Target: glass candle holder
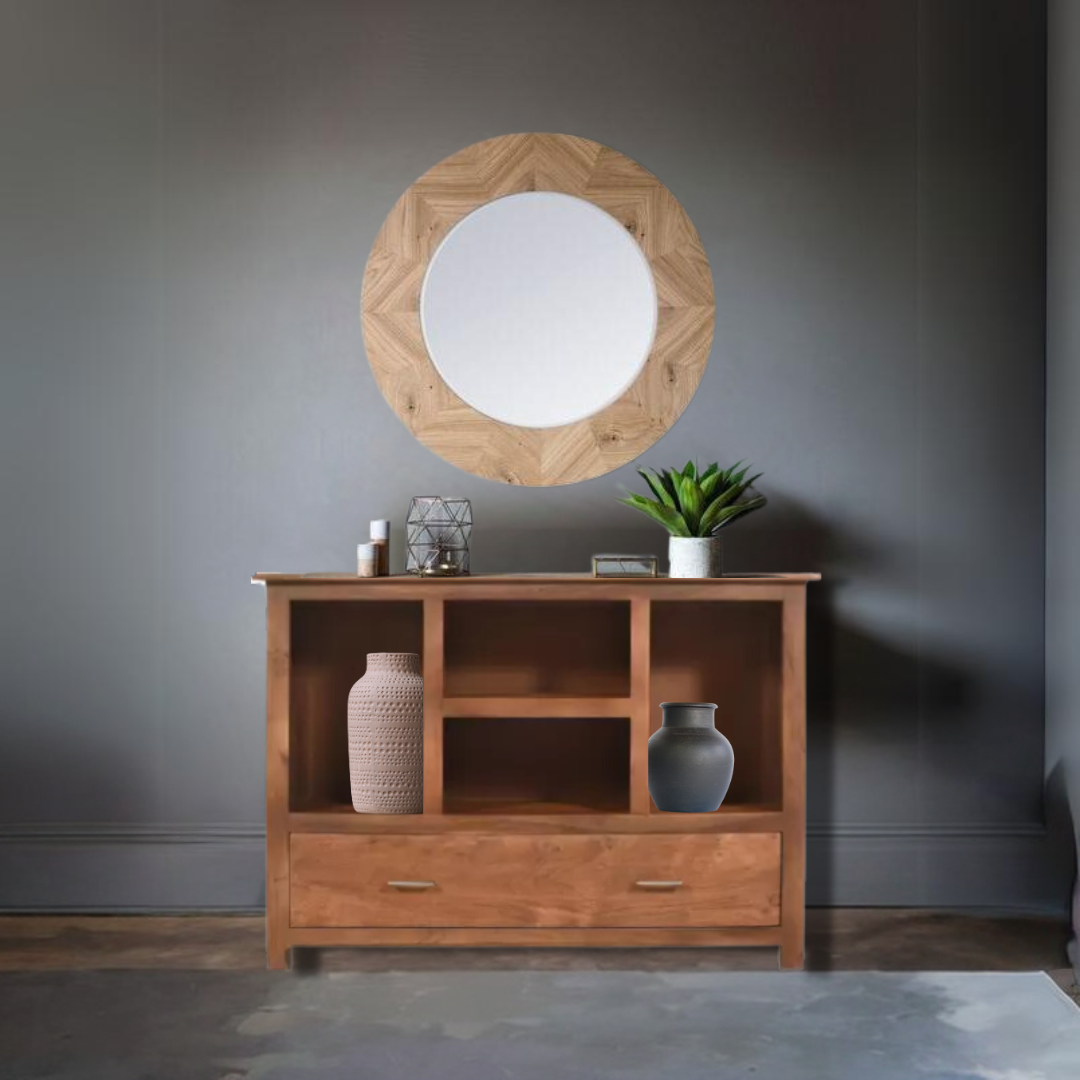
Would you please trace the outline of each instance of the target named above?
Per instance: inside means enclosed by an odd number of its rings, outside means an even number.
[[[470,574],[469,550],[473,520],[469,499],[433,496],[417,496],[411,501],[406,528],[406,572],[427,576],[460,576]]]

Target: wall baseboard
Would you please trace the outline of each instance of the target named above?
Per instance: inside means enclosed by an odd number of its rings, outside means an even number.
[[[0,825],[0,910],[30,912],[262,912],[264,904],[264,830],[262,824],[82,824]],[[1060,848],[1039,823],[967,824],[816,824],[808,826],[807,903],[812,906],[891,906],[989,908],[1055,915],[1067,910],[1072,867],[1062,865]]]
[[[142,843],[179,844],[218,843],[265,843],[265,827],[260,823],[194,823],[188,824],[104,823],[34,823],[25,825],[0,824],[0,845],[12,843],[58,843],[63,844]]]
[[[1064,914],[1068,909],[1073,873],[1072,838],[1054,837],[1042,823],[952,824],[815,825],[807,828],[807,903],[822,906],[954,907],[1019,911],[1043,914]]]
[[[26,825],[0,825],[0,909],[8,911],[155,912],[207,911],[262,912],[265,902],[264,827],[260,824],[83,824],[53,823]]]
[[[814,823],[807,824],[807,838],[833,838],[944,839],[948,838],[963,839],[998,838],[1012,837],[1045,838],[1048,830],[1044,824],[1031,822],[1003,823]]]

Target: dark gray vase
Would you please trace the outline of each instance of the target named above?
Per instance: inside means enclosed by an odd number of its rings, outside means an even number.
[[[734,757],[732,745],[715,727],[714,714],[717,705],[709,703],[665,702],[660,706],[663,711],[663,725],[648,739],[649,791],[659,810],[691,813],[715,811],[721,804],[728,790],[733,775]]]

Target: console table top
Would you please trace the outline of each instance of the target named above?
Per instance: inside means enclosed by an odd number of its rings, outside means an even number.
[[[605,586],[614,584],[648,588],[677,585],[713,588],[733,586],[804,584],[821,580],[821,573],[738,574],[715,578],[686,578],[619,576],[597,577],[589,573],[477,574],[441,577],[419,577],[414,574],[398,574],[386,577],[366,578],[342,572],[287,573],[261,572],[252,575],[252,584],[278,584],[294,586],[335,584],[355,584],[359,586],[392,589],[396,587],[422,585],[426,588],[438,588],[452,585],[459,588],[473,585],[559,583]]]

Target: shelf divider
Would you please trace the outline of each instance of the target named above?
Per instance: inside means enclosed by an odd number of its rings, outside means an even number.
[[[648,747],[651,693],[651,602],[647,595],[631,599],[630,636],[631,723],[630,740],[630,813],[635,814],[649,814],[651,801],[648,786]]]
[[[443,809],[443,719],[442,715],[444,682],[444,600],[440,597],[425,597],[423,601],[423,648],[422,665],[424,684],[423,729],[423,805],[425,814],[441,814]]]

